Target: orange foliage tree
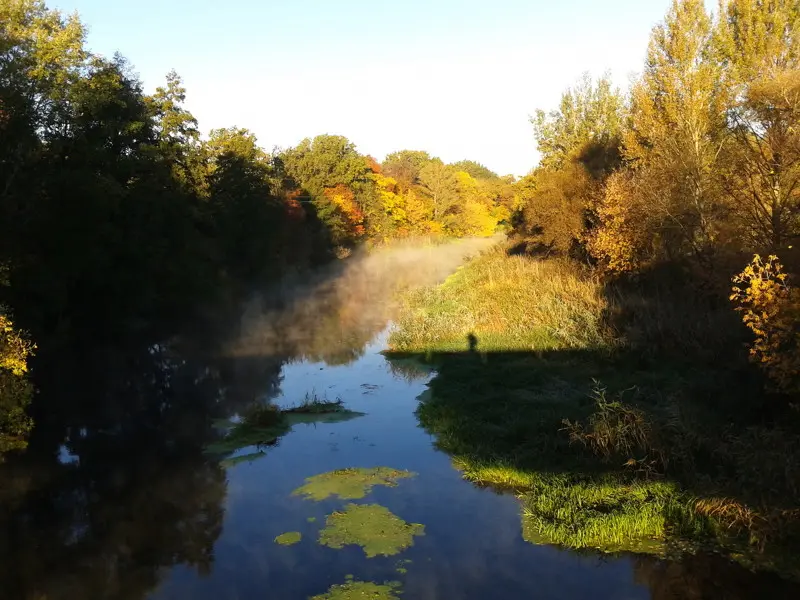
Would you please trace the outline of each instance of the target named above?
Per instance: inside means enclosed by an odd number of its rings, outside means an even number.
[[[340,184],[334,187],[324,189],[324,195],[328,203],[320,211],[320,215],[329,226],[334,243],[341,245],[351,245],[365,235],[364,216],[355,201],[355,195],[349,187]]]

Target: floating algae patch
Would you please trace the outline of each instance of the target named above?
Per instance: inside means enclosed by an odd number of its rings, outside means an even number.
[[[408,565],[412,564],[412,560],[408,559],[400,559],[395,565],[395,571],[400,574],[406,574],[408,570]]]
[[[313,517],[309,517],[306,519],[308,523],[312,523],[316,522],[316,517],[315,517],[311,516]]]
[[[401,583],[393,581],[378,584],[373,582],[355,581],[348,581],[343,584],[338,584],[334,585],[324,594],[314,596],[309,600],[395,600],[399,599]]]
[[[396,486],[399,479],[414,477],[416,473],[384,467],[374,468],[350,468],[337,470],[320,474],[306,479],[306,483],[294,491],[292,495],[301,495],[308,499],[320,501],[332,496],[337,496],[342,499],[360,499],[370,492],[374,486],[381,485],[392,487]]]
[[[287,546],[292,545],[300,542],[302,538],[302,533],[295,531],[287,532],[278,536],[273,540],[278,544]]]
[[[346,506],[343,512],[335,512],[328,516],[325,527],[320,531],[319,544],[336,549],[352,544],[361,546],[368,558],[380,555],[389,556],[397,554],[414,544],[413,537],[424,535],[424,525],[406,522],[394,514],[387,508],[378,504],[358,505],[350,503]]]

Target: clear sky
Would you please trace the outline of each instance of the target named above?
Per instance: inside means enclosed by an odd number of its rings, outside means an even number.
[[[538,161],[528,117],[538,108],[554,108],[562,91],[587,70],[597,76],[608,69],[619,84],[625,86],[631,74],[641,69],[651,28],[665,16],[670,0],[342,0],[49,0],[47,5],[69,12],[77,11],[89,29],[88,44],[93,51],[109,56],[118,50],[131,61],[149,93],[173,67],[184,79],[188,91],[187,106],[199,120],[202,131],[234,125],[251,129],[265,148],[292,146],[305,137],[326,133],[346,135],[361,151],[382,159],[386,153],[401,149],[423,149],[450,162],[464,158],[474,159],[501,173],[526,174]]]

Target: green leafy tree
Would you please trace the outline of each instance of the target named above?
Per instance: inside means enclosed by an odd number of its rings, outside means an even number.
[[[534,135],[541,155],[540,166],[546,169],[559,169],[571,160],[582,158],[593,172],[601,173],[610,170],[617,165],[619,158],[618,149],[624,115],[624,101],[620,92],[613,87],[609,75],[604,76],[594,82],[586,73],[576,86],[567,90],[562,96],[558,110],[547,113],[539,109],[531,120],[534,128]]]
[[[469,160],[463,160],[449,165],[455,169],[455,170],[467,173],[472,177],[476,179],[490,180],[499,178],[498,175],[483,165],[475,161]]]
[[[305,139],[297,146],[286,151],[282,157],[287,173],[303,188],[308,192],[313,200],[318,201],[324,196],[324,190],[339,185],[351,187],[356,183],[366,182],[371,171],[365,158],[357,152],[354,144],[342,136],[328,135],[321,135],[312,139]]]
[[[418,183],[418,179],[421,169],[434,159],[425,151],[403,150],[387,155],[382,164],[382,169],[384,174],[395,179],[402,192],[410,189]]]
[[[431,200],[433,211],[432,217],[434,221],[442,222],[445,216],[457,209],[459,202],[459,182],[454,169],[445,165],[440,159],[434,159],[423,166],[418,175],[419,187]]]

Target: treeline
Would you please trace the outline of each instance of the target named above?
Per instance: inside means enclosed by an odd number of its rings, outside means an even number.
[[[783,390],[798,390],[798,361],[787,357],[800,355],[796,331],[797,298],[778,259],[756,259],[742,271],[754,254],[779,255],[791,272],[800,266],[792,249],[800,234],[800,5],[794,0],[722,0],[716,14],[707,13],[703,0],[674,0],[664,21],[653,29],[643,72],[626,93],[614,88],[607,76],[593,82],[588,76],[563,94],[558,110],[539,113],[532,119],[542,163],[519,184],[524,203],[515,223],[527,250],[568,254],[590,262],[612,276],[631,274],[637,278],[663,264],[681,265],[702,290],[716,289],[728,297],[734,284],[733,299],[757,339],[750,355]],[[682,292],[671,292],[674,303]],[[732,274],[741,273],[732,284]]]
[[[133,331],[141,333],[192,315],[197,306],[210,305],[285,275],[342,256],[357,244],[413,235],[491,235],[512,212],[514,199],[511,182],[470,161],[449,166],[423,152],[401,152],[390,156],[383,165],[359,153],[345,137],[324,135],[284,151],[265,152],[250,131],[235,127],[214,130],[202,137],[196,120],[184,107],[186,92],[178,75],[170,72],[164,85],[148,96],[124,57],[103,58],[85,47],[85,28],[77,16],[65,17],[39,0],[0,0],[0,320],[0,446],[18,446],[29,424],[23,410],[31,394],[11,383],[23,376],[32,346],[18,331],[26,330],[42,352],[79,337],[113,339]]]
[[[513,176],[500,177],[476,162],[467,160],[449,165],[423,151],[401,151],[388,155],[381,165],[371,157],[359,154],[352,143],[342,136],[322,135],[312,139],[303,140],[298,146],[277,154],[274,159],[284,170],[292,184],[287,196],[294,201],[309,201],[329,231],[331,243],[344,250],[364,241],[379,243],[392,239],[413,236],[489,236],[496,232],[499,225],[508,220],[517,203]]]

